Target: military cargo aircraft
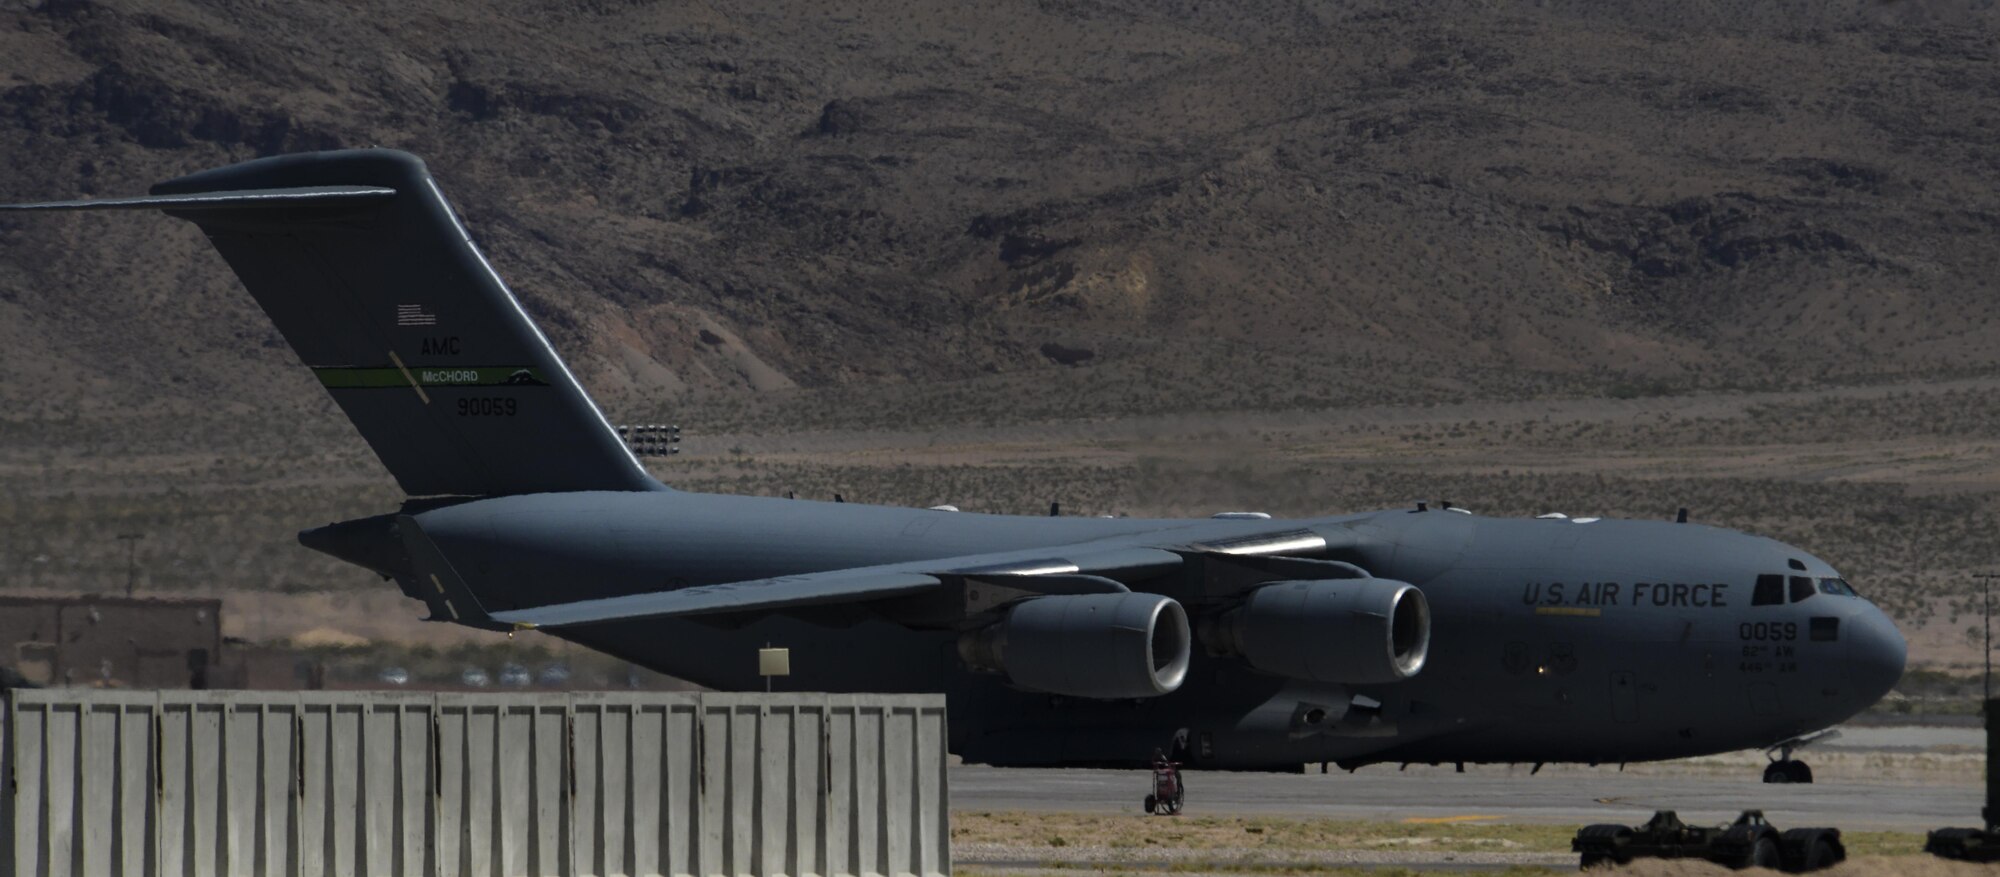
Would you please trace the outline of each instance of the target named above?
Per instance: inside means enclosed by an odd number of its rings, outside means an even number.
[[[790,688],[839,692],[945,691],[951,749],[969,761],[1008,765],[1142,764],[1160,747],[1196,767],[1287,769],[1311,762],[1627,762],[1784,745],[1857,714],[1889,690],[1904,670],[1905,643],[1892,622],[1821,559],[1774,540],[1695,523],[1574,517],[1490,518],[1447,504],[1285,521],[1254,513],[1191,520],[1018,516],[674,491],[652,477],[590,399],[479,250],[422,161],[403,152],[360,150],[263,158],[158,184],[149,196],[13,206],[7,210],[156,209],[197,224],[409,496],[397,511],[302,531],[301,543],[393,579],[435,619],[499,631],[535,629],[719,690],[760,689],[756,651],[769,644],[791,650]],[[1786,757],[1769,776],[1804,781],[1807,767]]]

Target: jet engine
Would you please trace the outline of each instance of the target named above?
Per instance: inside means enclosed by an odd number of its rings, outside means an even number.
[[[1015,605],[995,624],[963,634],[958,643],[960,655],[971,667],[1004,674],[1014,685],[1037,691],[1097,699],[1146,698],[1174,692],[1182,683],[1188,670],[1192,643],[1187,615],[1176,600],[1150,593],[1117,593],[1036,597]]]
[[[1256,588],[1239,606],[1202,618],[1201,635],[1207,650],[1219,656],[1238,656],[1259,670],[1282,676],[1332,683],[1367,684],[1395,682],[1418,674],[1426,660],[1430,635],[1430,613],[1422,591],[1407,583],[1375,578],[1275,582]]]

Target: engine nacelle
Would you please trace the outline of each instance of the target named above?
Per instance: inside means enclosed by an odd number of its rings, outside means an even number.
[[[958,645],[961,657],[974,668],[1003,673],[1013,684],[1032,690],[1079,697],[1105,699],[1146,698],[1174,692],[1184,681],[1190,660],[1192,642],[1186,611],[1173,599],[1151,593],[1118,593],[1035,597],[1012,607],[998,623],[961,635]]]
[[[1331,683],[1368,684],[1396,682],[1416,675],[1426,662],[1430,633],[1430,614],[1422,591],[1407,583],[1382,578],[1344,579],[1275,582],[1256,588],[1240,606],[1202,619],[1201,633],[1205,646],[1216,655],[1239,656],[1258,670],[1288,677]]]

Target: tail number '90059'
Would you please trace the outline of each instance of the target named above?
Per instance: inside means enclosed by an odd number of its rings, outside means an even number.
[[[471,397],[458,399],[456,403],[458,416],[514,416],[517,412],[517,399],[502,397]]]

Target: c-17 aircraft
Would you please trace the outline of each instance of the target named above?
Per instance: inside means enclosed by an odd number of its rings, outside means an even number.
[[[301,543],[394,580],[438,620],[499,631],[536,629],[717,690],[761,689],[755,652],[768,644],[791,649],[790,687],[808,690],[947,693],[950,749],[968,761],[1005,765],[1140,764],[1165,747],[1195,767],[1292,770],[1305,763],[1629,762],[1783,745],[1861,712],[1900,680],[1907,647],[1893,623],[1818,557],[1774,540],[1695,523],[1553,516],[1486,518],[1446,504],[1294,520],[1240,514],[1193,520],[992,515],[672,490],[651,476],[596,407],[480,251],[421,160],[398,151],[356,150],[262,158],[161,183],[143,197],[8,206],[4,210],[157,209],[197,224],[409,496],[397,511],[302,531]],[[1766,779],[1809,780],[1809,769],[1786,756]]]

